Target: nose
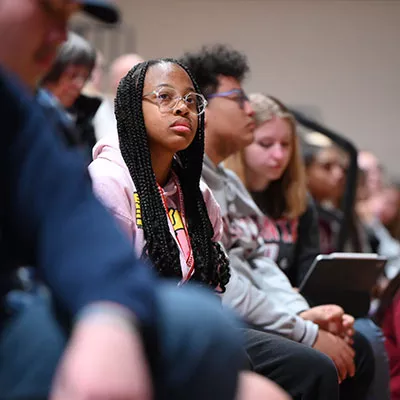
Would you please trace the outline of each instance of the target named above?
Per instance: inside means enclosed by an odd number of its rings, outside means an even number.
[[[253,106],[252,108],[251,104],[249,100],[246,100],[244,103],[244,110],[247,115],[251,117],[253,117],[254,113]]]
[[[283,147],[279,144],[275,144],[273,147],[272,156],[275,160],[280,161],[283,159],[284,155],[284,151]]]
[[[332,169],[332,175],[335,181],[335,182],[340,183],[344,180],[345,175],[344,171],[342,167],[338,165],[335,165]]]
[[[180,98],[174,108],[174,110],[173,110],[175,115],[186,115],[190,113],[190,111],[185,101],[181,98]]]
[[[80,92],[83,88],[84,87],[86,82],[85,78],[78,76],[73,80],[73,84],[76,90]]]

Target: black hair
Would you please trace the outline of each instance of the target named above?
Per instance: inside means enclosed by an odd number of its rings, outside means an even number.
[[[218,77],[221,76],[232,77],[242,82],[249,71],[249,67],[247,58],[244,54],[225,45],[219,44],[212,46],[205,46],[197,53],[186,52],[180,60],[182,64],[186,65],[192,73],[198,84],[201,91],[206,97],[216,92],[219,84]]]
[[[133,67],[120,82],[115,101],[115,110],[121,153],[136,187],[140,202],[142,223],[146,244],[143,250],[142,258],[149,259],[161,276],[182,278],[179,251],[178,247],[169,230],[168,220],[152,167],[147,133],[142,108],[142,101],[144,82],[148,68],[161,63],[173,63],[178,65],[186,71],[193,83],[195,90],[199,91],[198,85],[186,67],[176,60],[170,59],[158,59],[141,63]],[[188,148],[177,153],[172,166],[179,179],[182,189],[189,233],[195,261],[195,271],[192,279],[197,282],[215,288],[219,286],[223,292],[230,276],[227,257],[219,244],[212,241],[214,233],[200,187],[200,181],[204,152],[204,113],[199,118],[198,128],[194,139]]]
[[[302,156],[303,158],[304,164],[306,168],[312,165],[315,160],[316,157],[324,148],[320,146],[312,144],[305,140],[304,138],[300,137],[300,144]]]
[[[73,32],[69,32],[67,41],[63,43],[59,50],[54,63],[51,69],[48,73],[42,80],[42,84],[58,82],[61,76],[68,66],[73,65],[86,66],[89,70],[90,75],[96,63],[96,50],[87,40]]]

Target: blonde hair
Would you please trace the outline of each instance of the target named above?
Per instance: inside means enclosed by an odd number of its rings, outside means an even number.
[[[276,98],[259,93],[256,93],[249,96],[252,107],[255,113],[254,117],[258,127],[276,117],[284,119],[290,124],[292,131],[292,154],[287,167],[280,179],[271,183],[264,191],[263,200],[263,204],[258,204],[263,211],[271,217],[277,219],[282,217],[293,218],[299,217],[306,211],[307,205],[307,192],[305,170],[296,129],[296,120],[283,103]],[[249,186],[246,177],[246,161],[244,155],[244,149],[228,158],[224,164],[236,173],[249,190]]]

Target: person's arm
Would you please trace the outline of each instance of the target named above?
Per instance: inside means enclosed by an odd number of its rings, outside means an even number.
[[[90,179],[83,163],[76,154],[65,150],[54,133],[49,129],[40,107],[21,87],[0,76],[0,112],[2,117],[3,147],[2,167],[4,172],[3,196],[7,212],[5,216],[5,229],[12,234],[15,254],[30,254],[33,263],[37,265],[56,298],[71,314],[75,314],[88,304],[107,301],[120,304],[130,310],[141,325],[153,325],[155,318],[155,298],[156,282],[150,270],[136,261],[131,245],[117,227],[114,221],[92,194]]]
[[[262,330],[274,331],[292,339],[312,346],[317,336],[318,327],[310,321],[305,321],[296,314],[309,308],[307,303],[299,294],[294,291],[285,275],[273,261],[264,256],[265,251],[262,238],[256,239],[255,247],[248,256],[244,254],[245,250],[240,246],[231,247],[228,223],[223,226],[228,229],[224,234],[223,242],[229,257],[230,263],[231,277],[226,290],[222,297],[224,303],[234,308],[249,322]],[[250,196],[235,174],[227,170],[227,174],[231,179],[232,188],[236,187],[240,197],[241,204],[246,204],[249,208],[249,214],[253,212],[250,207],[256,207]],[[217,187],[214,196],[223,205],[225,193]],[[257,226],[256,222],[248,222],[253,225],[248,229],[256,235]],[[208,183],[203,169],[203,179]],[[214,182],[210,179],[210,188]],[[253,214],[258,215],[255,209]]]
[[[58,366],[54,377],[50,400],[86,399],[91,398],[97,399],[106,397],[110,399],[132,399],[149,400],[153,398],[153,391],[150,371],[141,334],[132,322],[132,316],[129,310],[114,303],[94,303],[84,308],[80,314],[74,328],[66,349]]]
[[[248,266],[234,254],[230,253],[231,277],[225,292],[222,296],[222,303],[233,308],[250,324],[258,329],[268,331],[275,332],[295,341],[311,346],[314,344],[318,334],[318,326],[310,321],[306,321],[294,313],[289,312],[285,304],[280,302],[274,296],[260,288],[258,284],[259,280],[264,278],[259,274],[248,270]]]
[[[250,322],[259,329],[275,332],[291,339],[313,347],[329,356],[334,362],[338,370],[341,379],[354,374],[354,352],[344,340],[324,330],[314,322],[322,322],[328,325],[336,320],[336,316],[343,313],[334,306],[330,306],[334,309],[329,313],[329,306],[324,306],[325,310],[321,308],[317,309],[308,309],[308,305],[302,296],[293,290],[285,275],[271,259],[259,257],[257,261],[251,263],[259,267],[250,268],[248,263],[230,253],[232,270],[239,274],[233,274],[227,290],[227,300]],[[314,318],[304,318],[304,313],[310,313],[309,316]],[[302,331],[302,337],[298,336]]]
[[[320,241],[319,236],[318,215],[313,201],[310,198],[306,212],[299,218],[298,233],[298,237],[295,250],[295,255],[293,261],[293,268],[295,269],[295,273],[293,274],[294,284],[298,288],[308,272],[314,260],[319,253],[320,255]]]
[[[62,400],[72,398],[98,398],[105,395],[109,399],[128,398],[150,400],[152,391],[150,374],[144,350],[143,339],[152,342],[156,333],[156,305],[155,292],[157,285],[150,271],[136,261],[130,245],[116,227],[112,218],[95,199],[91,191],[91,185],[83,162],[78,160],[75,154],[66,152],[56,137],[57,133],[50,130],[41,109],[23,88],[13,83],[0,72],[0,113],[2,121],[2,155],[0,159],[0,181],[2,189],[0,193],[1,227],[10,253],[21,257],[21,261],[30,261],[37,267],[52,290],[54,296],[71,315],[95,306],[102,317],[93,319],[93,313],[86,314],[74,324],[70,339],[56,374],[51,394],[51,400]],[[118,311],[105,310],[105,304]]]

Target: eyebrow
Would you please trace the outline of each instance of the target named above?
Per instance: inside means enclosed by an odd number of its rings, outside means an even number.
[[[157,89],[159,87],[168,87],[176,90],[176,88],[171,85],[166,83],[162,83],[162,84],[157,85]],[[186,92],[195,92],[195,89],[192,87],[188,87],[183,91]]]

